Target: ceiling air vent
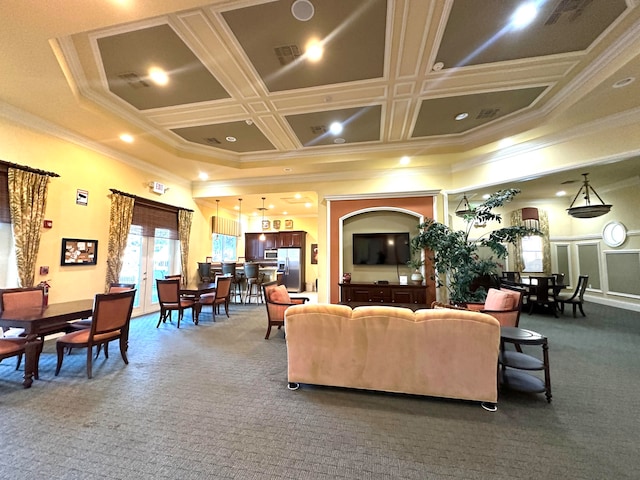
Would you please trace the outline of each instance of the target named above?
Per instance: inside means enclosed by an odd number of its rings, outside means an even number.
[[[556,8],[550,15],[544,25],[552,25],[557,23],[561,16],[568,13],[567,22],[573,22],[582,14],[585,9],[593,0],[561,0]]]
[[[298,46],[296,45],[284,45],[286,46],[275,47],[274,51],[281,65],[285,66],[293,62],[302,55]]]
[[[321,125],[319,126],[312,126],[310,127],[312,134],[317,135],[323,134],[327,133],[327,130],[326,126]]]
[[[476,119],[491,119],[496,118],[500,111],[500,108],[484,108],[486,109],[481,109],[477,116],[476,115]]]
[[[143,88],[151,86],[148,83],[141,79],[139,75],[133,72],[129,72],[127,73],[119,74],[118,77],[119,78],[127,83],[131,87],[135,89]]]
[[[204,141],[207,143],[211,145],[218,145],[222,143],[216,138],[214,137],[210,137],[208,138],[204,138]]]

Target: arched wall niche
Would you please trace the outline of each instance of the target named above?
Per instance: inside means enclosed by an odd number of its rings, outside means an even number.
[[[330,303],[338,303],[340,299],[339,284],[341,280],[343,261],[344,235],[344,223],[359,215],[380,213],[382,219],[391,215],[398,215],[398,219],[411,217],[415,220],[414,228],[409,230],[411,237],[417,233],[415,226],[426,218],[433,218],[434,206],[434,199],[433,195],[391,198],[371,198],[340,200],[327,200],[328,208],[328,261],[329,273],[328,277],[329,283],[328,287]],[[428,299],[435,299],[435,285],[429,280],[426,287]],[[392,231],[380,227],[375,231]]]

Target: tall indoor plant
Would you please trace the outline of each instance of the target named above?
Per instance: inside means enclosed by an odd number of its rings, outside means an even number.
[[[484,288],[473,289],[472,285],[478,278],[487,275],[496,275],[501,266],[499,262],[505,259],[508,252],[506,244],[513,244],[524,236],[541,234],[538,230],[521,226],[513,226],[503,227],[483,235],[476,239],[469,238],[473,224],[485,224],[492,221],[501,222],[501,215],[493,212],[493,209],[511,201],[521,191],[517,189],[505,189],[492,194],[488,199],[474,208],[470,208],[464,216],[467,227],[463,230],[454,230],[443,224],[430,219],[418,225],[419,234],[411,239],[411,246],[414,252],[426,249],[435,270],[433,277],[437,287],[446,286],[450,303],[459,304],[483,300],[486,295]],[[479,247],[488,247],[494,255],[485,259],[479,255]]]

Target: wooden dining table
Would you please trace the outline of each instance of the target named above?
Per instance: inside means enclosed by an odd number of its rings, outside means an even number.
[[[26,333],[24,379],[23,384],[24,388],[31,388],[39,360],[41,342],[37,338],[51,333],[66,332],[71,321],[86,319],[92,316],[94,299],[85,299],[59,303],[55,303],[40,307],[17,308],[5,310],[0,313],[0,327],[11,327],[24,329]]]
[[[180,289],[180,294],[183,296],[188,296],[194,298],[195,302],[194,309],[194,323],[198,326],[199,317],[202,307],[198,300],[202,294],[214,292],[216,289],[216,282],[193,282],[185,285],[181,284]]]

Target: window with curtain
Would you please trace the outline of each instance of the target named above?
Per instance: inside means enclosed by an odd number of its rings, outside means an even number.
[[[543,272],[543,239],[539,236],[528,236],[521,239],[522,257],[524,267],[523,272]]]
[[[0,288],[13,288],[19,286],[18,273],[15,251],[15,244],[11,224],[8,188],[8,170],[6,166],[0,165]]]

